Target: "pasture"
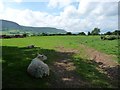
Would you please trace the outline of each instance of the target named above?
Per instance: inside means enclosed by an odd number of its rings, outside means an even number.
[[[112,70],[116,68],[118,60],[117,58],[118,52],[118,41],[116,40],[102,40],[101,41],[100,36],[32,36],[34,37],[21,38],[3,39],[1,44],[2,50],[2,60],[3,80],[3,88],[7,88],[5,87],[12,88],[52,88],[57,87],[55,88],[66,87],[64,88],[73,87],[71,88],[78,87],[89,87],[96,88],[94,87],[101,88],[109,88],[118,87],[117,83],[118,83],[117,79],[117,75],[111,75],[111,73],[106,72],[112,69]],[[50,68],[50,75],[49,77],[45,77],[41,79],[36,79],[32,77],[29,76],[26,71],[27,68],[32,59],[36,57],[37,52],[44,54],[49,58],[46,62]],[[26,48],[27,45],[32,45],[30,44],[35,45],[35,48],[29,49]],[[99,63],[100,62],[99,59],[106,67],[102,69]],[[116,73],[118,73],[115,71],[111,71]],[[99,58],[98,56],[99,53]],[[99,61],[98,63],[97,60]]]

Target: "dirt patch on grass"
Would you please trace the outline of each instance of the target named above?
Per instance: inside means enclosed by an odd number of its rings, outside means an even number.
[[[80,51],[76,49],[68,48],[66,48],[62,46],[57,46],[59,47],[55,47],[56,50],[60,52],[63,52],[68,53],[66,52],[75,53],[79,53]]]
[[[84,45],[79,46],[84,49],[85,53],[88,57],[88,59],[89,59],[94,63],[98,64],[98,68],[97,69],[103,72],[104,72],[104,75],[105,73],[108,77],[116,82],[118,82],[118,78],[120,77],[120,66],[118,62],[116,61],[118,60],[114,60],[115,56],[113,55],[109,55],[98,51],[92,48],[88,47]]]
[[[55,85],[50,87],[59,88],[78,88],[85,87],[89,87],[90,85],[87,81],[83,80],[77,72],[76,74],[76,67],[72,61],[71,58],[72,55],[76,53],[74,52],[78,52],[77,50],[71,49],[67,49],[63,47],[58,48],[57,46],[56,49],[56,50],[60,52],[59,54],[61,58],[60,58],[54,62],[52,66],[50,67],[52,71],[53,75],[54,73],[55,79],[55,80],[50,82],[53,83],[50,85]]]
[[[88,59],[93,60],[98,63],[107,67],[110,66],[110,67],[118,65],[118,62],[116,60],[112,60],[116,57],[113,55],[109,55],[96,50],[92,48],[88,47],[84,45],[79,46],[84,49],[85,53],[88,57]]]
[[[52,87],[57,88],[78,88],[85,87],[89,87],[89,83],[85,82],[87,81],[82,80],[82,78],[77,74],[75,70],[76,68],[76,67],[73,62],[72,62],[68,60],[60,59],[62,60],[58,60],[55,62],[54,63],[52,67],[52,69],[56,77],[56,80],[53,82],[52,82],[54,86]]]
[[[55,62],[55,65],[59,68],[69,71],[75,70],[76,68],[73,62],[69,62],[68,60],[62,60],[59,62]]]
[[[54,69],[53,70],[56,75],[59,79],[60,80],[55,82],[59,84],[56,85],[56,87],[66,87],[68,88],[72,87],[70,88],[83,87],[90,87],[90,83],[89,83],[86,81],[82,80],[82,76],[81,78],[75,71],[76,67],[73,62],[72,63],[70,59],[68,58],[71,57],[71,54],[80,54],[80,50],[62,47],[55,47],[56,50],[63,53],[62,55],[61,53],[61,56],[62,58],[56,61],[53,66]],[[114,81],[110,83],[119,82],[117,81],[119,80],[117,80],[120,74],[120,72],[118,72],[118,69],[120,69],[118,64],[117,61],[113,60],[114,56],[105,54],[105,53],[100,52],[92,48],[88,47],[84,45],[81,45],[80,48],[82,48],[87,56],[88,56],[88,59],[91,60],[92,63],[94,63],[98,64],[98,67],[97,67],[100,72],[102,71],[103,72]]]

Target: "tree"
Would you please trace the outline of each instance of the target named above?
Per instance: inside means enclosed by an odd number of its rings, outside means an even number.
[[[66,35],[72,35],[72,33],[71,32],[67,32]]]
[[[112,32],[112,35],[120,35],[120,30],[114,30],[116,31]]]
[[[45,33],[42,33],[41,36],[47,36],[49,34]]]
[[[93,35],[99,35],[100,31],[100,29],[98,28],[94,28],[91,33]]]
[[[28,35],[25,33],[24,32],[23,37],[26,37]]]
[[[83,32],[79,32],[81,33],[78,33],[78,35],[87,35]]]
[[[91,35],[91,33],[89,31],[87,35]]]
[[[112,32],[109,31],[104,34],[105,35],[112,35]]]

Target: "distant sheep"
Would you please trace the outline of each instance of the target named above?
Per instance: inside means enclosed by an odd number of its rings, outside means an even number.
[[[34,48],[36,46],[32,45],[28,45],[30,46],[27,46],[27,48]]]
[[[48,58],[44,55],[38,54],[38,56],[32,60],[30,64],[27,69],[27,72],[32,76],[36,78],[42,78],[43,76],[47,76],[48,75],[49,77],[49,69],[48,65],[43,62],[43,61],[47,59]]]

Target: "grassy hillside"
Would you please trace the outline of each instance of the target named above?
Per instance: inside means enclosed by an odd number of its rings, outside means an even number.
[[[2,52],[3,58],[2,56],[3,70],[3,87],[26,88],[43,88],[54,87],[58,85],[63,82],[61,78],[57,77],[57,74],[55,73],[59,73],[58,71],[62,69],[60,68],[55,72],[56,67],[54,67],[54,63],[58,60],[70,59],[76,66],[75,72],[77,72],[78,73],[74,75],[78,75],[79,78],[82,78],[80,79],[88,84],[81,83],[81,86],[79,87],[98,87],[103,88],[108,87],[106,88],[112,87],[116,87],[117,85],[117,83],[109,79],[108,76],[103,73],[97,69],[98,65],[89,61],[88,59],[83,57],[82,55],[87,53],[83,53],[83,48],[80,47],[81,43],[83,46],[83,44],[89,47],[92,47],[98,50],[107,54],[113,55],[117,55],[117,40],[107,41],[102,41],[99,36],[36,36],[34,37],[21,38],[3,39],[2,42]],[[50,66],[50,76],[45,78],[40,79],[36,79],[31,77],[27,75],[26,70],[26,69],[33,58],[36,57],[36,53],[38,52],[44,54],[48,57],[48,61],[45,62]],[[37,47],[36,48],[30,49],[24,48],[28,45],[31,45],[29,44],[33,44]],[[78,54],[69,52],[74,50],[78,50],[80,51]],[[69,73],[72,74],[74,74],[74,72]],[[67,73],[67,71],[63,72],[66,73]]]
[[[56,34],[60,34],[58,33],[65,34],[66,32],[66,31],[62,29],[59,29],[51,27],[37,27],[23,26],[11,21],[4,20],[0,20],[0,23],[2,23],[2,29],[1,27],[0,31],[3,31],[3,34],[16,34],[27,33],[31,33],[29,34],[33,33],[37,34],[41,33]]]

